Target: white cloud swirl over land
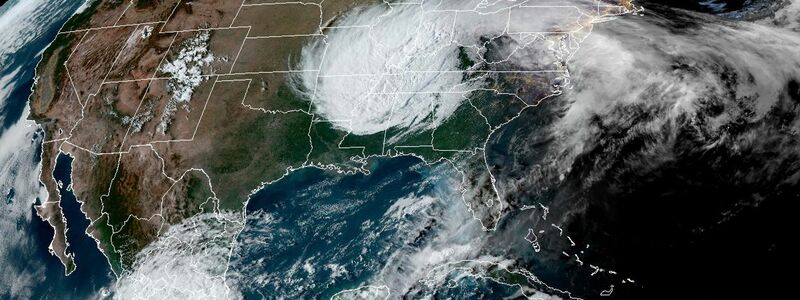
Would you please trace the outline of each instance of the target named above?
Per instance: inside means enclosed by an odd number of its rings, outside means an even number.
[[[357,135],[369,135],[393,128],[399,128],[411,132],[434,128],[448,118],[463,101],[463,92],[486,87],[488,83],[483,76],[465,77],[459,53],[461,48],[474,61],[483,66],[494,63],[507,62],[527,69],[550,70],[558,68],[551,63],[570,55],[552,47],[544,54],[547,58],[517,55],[532,44],[544,48],[551,46],[541,33],[573,31],[571,42],[576,43],[589,33],[593,17],[585,13],[594,9],[594,1],[478,1],[468,1],[427,1],[417,5],[399,5],[384,4],[357,10],[340,18],[324,31],[325,39],[307,46],[300,57],[299,69],[308,70],[320,69],[320,73],[304,72],[296,78],[298,89],[313,99],[316,113],[339,128]],[[497,61],[481,59],[488,44],[502,37],[510,40],[500,52],[508,55]]]
[[[396,126],[416,131],[442,123],[461,103],[461,95],[440,92],[458,92],[485,86],[482,80],[465,81],[459,70],[458,47],[462,46],[478,54],[482,49],[481,37],[491,38],[508,32],[520,47],[506,52],[514,63],[526,66],[541,65],[541,61],[531,61],[529,55],[513,55],[516,51],[524,51],[532,36],[520,32],[550,29],[562,18],[545,19],[528,16],[519,18],[525,22],[506,22],[512,15],[495,13],[503,8],[483,7],[476,0],[433,5],[376,6],[345,15],[326,31],[327,40],[307,46],[300,60],[301,69],[320,69],[320,75],[305,71],[297,78],[298,88],[315,100],[316,114],[355,134],[373,134]],[[763,118],[780,97],[779,93],[791,78],[797,78],[797,36],[750,24],[735,29],[723,24],[709,24],[680,35],[670,31],[668,24],[652,24],[636,19],[598,33],[586,40],[570,67],[578,83],[567,95],[564,114],[551,129],[558,145],[551,155],[559,160],[553,166],[568,169],[575,157],[596,143],[597,127],[590,122],[595,117],[617,122],[629,122],[614,111],[621,106],[636,105],[660,107],[664,113],[634,127],[637,131],[659,131],[684,116],[696,116],[699,101],[732,89],[738,89],[739,95],[753,97],[754,118]],[[489,266],[508,264],[503,258],[479,256],[486,242],[478,225],[466,226],[472,217],[452,195],[408,195],[394,203],[380,220],[384,228],[395,225],[400,237],[413,238],[426,229],[427,223],[414,221],[436,219],[438,230],[421,248],[403,247],[391,253],[378,273],[366,280],[358,291],[396,295],[426,292],[419,279],[438,279],[453,269],[435,269],[454,261],[480,261]],[[123,298],[147,292],[154,297],[184,296],[237,297],[238,278],[262,283],[275,278],[294,280],[291,274],[261,274],[254,276],[227,273],[230,240],[214,238],[231,232],[209,215],[195,217],[173,228],[142,253],[133,273],[120,281],[116,295]],[[719,75],[723,66],[744,80],[729,88]],[[339,263],[307,268],[304,272],[312,274],[325,268],[336,269],[334,279],[347,273]],[[710,128],[724,123],[739,111],[725,111],[706,125]],[[260,218],[258,225],[272,230],[271,218]],[[265,241],[265,235],[242,239],[244,243]],[[443,279],[425,281],[437,287],[446,283]],[[422,123],[423,118],[434,115],[433,123]],[[403,220],[408,214],[420,219]],[[517,189],[532,189],[530,184]]]

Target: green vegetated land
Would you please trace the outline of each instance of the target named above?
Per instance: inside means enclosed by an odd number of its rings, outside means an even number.
[[[482,149],[491,132],[516,116],[526,107],[521,101],[510,95],[500,95],[493,91],[476,91],[466,94],[462,103],[452,115],[436,128],[412,132],[399,128],[392,128],[386,131],[368,135],[355,135],[334,127],[331,123],[323,121],[315,122],[312,128],[311,133],[314,150],[309,158],[313,162],[339,164],[350,157],[363,158],[372,156],[395,155],[413,155],[418,156],[429,162],[472,154]]]
[[[75,173],[84,176],[75,180],[83,189],[80,197],[88,216],[94,220],[90,232],[99,242],[99,246],[108,259],[115,274],[122,274],[134,264],[136,255],[169,227],[197,214],[218,211],[241,212],[251,192],[265,183],[279,179],[292,169],[307,166],[315,166],[347,171],[363,170],[368,157],[414,155],[428,162],[465,159],[479,154],[492,131],[514,117],[526,107],[519,99],[491,90],[466,92],[461,104],[453,114],[437,126],[411,132],[402,128],[392,128],[384,132],[361,136],[349,133],[315,116],[313,104],[293,92],[286,77],[265,86],[276,91],[262,98],[256,107],[265,106],[265,110],[251,109],[244,106],[241,99],[246,98],[244,81],[218,82],[216,88],[225,92],[225,97],[209,100],[198,123],[197,131],[190,141],[150,144],[153,153],[136,160],[131,153],[96,156],[74,149],[70,150],[75,157]],[[38,70],[48,70],[49,85],[55,96],[32,100],[32,105],[60,105],[48,102],[67,90],[63,67],[77,35],[62,33],[46,51]],[[63,30],[77,30],[86,26],[94,14],[104,11],[100,4],[108,1],[95,1],[88,9],[70,19]],[[458,53],[461,68],[466,71],[474,69],[476,64],[462,47]],[[40,124],[59,124],[54,115],[31,115]],[[162,170],[178,182],[169,182],[166,177],[156,180]],[[54,159],[50,155],[56,149],[46,149],[42,159]],[[46,130],[46,134],[69,129],[52,127]],[[475,73],[465,72],[465,79],[475,78]],[[296,56],[301,48],[286,51]],[[152,217],[159,209],[164,209],[158,218]],[[432,115],[421,122],[431,124]],[[150,1],[141,1],[136,4],[149,5]],[[48,88],[40,83],[36,88]],[[48,112],[45,108],[33,112]]]

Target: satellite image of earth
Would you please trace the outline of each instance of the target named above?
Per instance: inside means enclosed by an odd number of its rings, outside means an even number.
[[[800,197],[800,0],[301,0],[0,0],[0,299],[783,299],[795,294],[794,217]]]

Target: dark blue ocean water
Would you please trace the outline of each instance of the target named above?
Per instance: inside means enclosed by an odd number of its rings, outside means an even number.
[[[67,240],[70,244],[68,250],[76,255],[75,261],[77,268],[68,278],[60,278],[56,275],[52,283],[64,284],[63,289],[70,290],[76,295],[89,295],[104,287],[108,286],[113,280],[113,275],[105,257],[98,249],[95,240],[84,233],[90,223],[80,209],[80,205],[71,189],[71,179],[72,159],[69,155],[59,154],[53,177],[62,182],[59,191],[61,195],[61,205],[68,224]]]
[[[64,3],[52,3],[62,7],[45,18],[50,24],[41,24],[43,30],[28,43],[24,45],[9,56],[0,61],[0,76],[5,76],[18,69],[19,71],[10,82],[0,88],[9,92],[9,96],[5,99],[0,99],[0,114],[2,121],[0,125],[0,135],[23,116],[24,109],[27,104],[34,81],[35,68],[41,58],[40,54],[55,37],[60,28],[84,1],[63,1]],[[26,0],[7,2],[0,7],[0,14],[5,14],[13,5],[25,5]],[[21,30],[13,28],[3,28],[4,31]],[[0,45],[1,48],[8,45]]]
[[[452,190],[452,183],[416,158],[377,159],[371,166],[371,174],[342,175],[316,169],[305,169],[295,172],[255,193],[247,205],[247,226],[239,237],[237,248],[230,267],[246,298],[285,296],[289,298],[328,297],[341,290],[356,287],[378,274],[394,254],[406,248],[410,254],[424,247],[449,212],[444,212],[451,203],[431,202],[423,211],[397,217],[387,217],[393,205],[404,198],[411,197],[414,202],[426,196],[435,196],[457,202],[460,212],[465,210],[458,194]],[[30,287],[32,298],[84,299],[95,295],[99,289],[109,287],[113,280],[107,261],[97,249],[95,242],[83,233],[89,223],[80,211],[80,206],[70,190],[71,157],[59,155],[54,177],[63,183],[60,189],[63,210],[70,229],[67,234],[70,252],[75,253],[77,270],[66,278],[62,264],[46,250],[54,234],[49,225],[35,216],[29,221],[20,217],[17,226],[31,242],[18,244],[32,246],[10,249],[9,256],[0,261],[13,262],[14,268],[34,277],[34,286]],[[0,135],[23,118],[39,54],[55,36],[61,25],[81,3],[74,0],[63,7],[63,11],[47,19],[46,30],[0,65],[0,75],[19,69],[14,81],[0,88],[9,91],[9,98],[0,101]],[[29,201],[28,195],[13,195],[14,203]],[[466,219],[463,227],[479,226],[476,222]],[[463,295],[469,292],[456,290],[452,295]],[[473,288],[466,281],[463,288]],[[4,291],[0,291],[0,298],[4,298]],[[6,5],[20,3],[14,0]]]
[[[89,223],[80,210],[80,206],[70,188],[71,180],[70,176],[72,159],[68,156],[61,154],[58,158],[54,175],[57,180],[63,183],[59,190],[61,194],[61,203],[68,226],[67,239],[70,244],[68,251],[76,254],[77,269],[69,276],[64,276],[64,267],[57,258],[49,253],[47,249],[54,232],[48,224],[37,217],[32,218],[31,223],[20,228],[30,232],[30,238],[35,241],[36,248],[32,249],[18,249],[19,253],[13,261],[18,264],[19,269],[26,269],[33,273],[37,273],[43,270],[41,282],[36,289],[31,290],[34,298],[52,298],[55,294],[60,298],[82,299],[93,295],[102,288],[107,287],[113,281],[113,276],[105,258],[97,248],[94,240],[84,233]]]
[[[17,230],[24,233],[25,241],[6,241],[7,257],[0,258],[7,265],[4,270],[10,270],[17,273],[0,275],[0,277],[14,276],[3,280],[14,280],[22,284],[18,287],[27,290],[32,298],[84,299],[96,293],[99,288],[109,286],[112,278],[105,259],[96,248],[94,241],[83,233],[89,223],[80,211],[79,205],[69,188],[70,181],[71,159],[67,156],[60,156],[54,174],[56,179],[64,183],[60,191],[63,197],[62,206],[70,229],[67,234],[71,244],[69,250],[76,254],[77,270],[69,277],[64,277],[64,266],[48,252],[48,247],[53,235],[53,230],[48,224],[38,218],[32,205],[35,195],[22,195],[12,189],[8,191],[6,205],[29,205],[33,216],[29,221],[24,216],[3,216],[16,219]],[[7,97],[0,100],[0,136],[26,116],[25,109],[34,81],[35,68],[40,59],[40,54],[53,39],[62,25],[82,3],[82,1],[56,1],[49,3],[52,7],[38,11],[39,15],[22,17],[43,21],[34,32],[33,39],[0,61],[0,76],[6,76],[16,72],[1,88]],[[16,5],[26,5],[32,3],[23,0],[6,2],[0,9],[0,15],[9,13],[10,7]],[[37,165],[41,146],[36,144],[34,160],[29,162],[33,165]],[[3,28],[4,34],[15,31],[21,31],[28,28]],[[10,297],[9,291],[0,291],[0,298]],[[40,133],[33,142],[41,142]],[[35,199],[38,203],[44,199]]]
[[[401,236],[409,231],[419,235],[416,239],[424,239],[424,221],[420,215],[408,215],[401,221],[384,216],[394,203],[403,197],[419,197],[441,192],[430,167],[415,158],[381,159],[373,163],[371,175],[361,174],[346,176],[316,169],[304,169],[292,174],[254,194],[247,207],[248,217],[247,226],[239,238],[239,245],[230,270],[238,272],[245,297],[312,297],[327,298],[339,291],[357,286],[376,274],[386,263],[388,256],[402,247],[413,247],[414,236]],[[403,232],[404,225],[413,229]],[[423,234],[415,230],[423,228]]]
[[[431,255],[444,252],[430,250],[470,248],[475,253],[497,254],[502,257],[517,258],[534,251],[524,237],[527,229],[504,226],[497,232],[484,232],[463,204],[458,187],[458,177],[448,165],[429,166],[415,158],[401,157],[377,160],[372,164],[371,175],[358,174],[346,176],[316,169],[305,169],[291,174],[254,194],[248,202],[246,227],[239,237],[230,268],[230,282],[236,283],[246,298],[328,299],[335,293],[367,284],[383,284],[401,286],[397,281],[417,282],[432,267],[424,264]],[[441,299],[512,298],[520,288],[474,277],[459,277],[454,288],[442,288],[431,292]],[[563,279],[556,276],[557,267],[548,263],[535,265],[536,276],[555,287],[566,285]],[[492,240],[491,248],[499,244],[496,250],[479,248],[484,237]],[[515,215],[510,223],[519,223],[527,216]]]
[[[300,278],[301,272],[307,272],[305,261],[314,268],[313,280],[286,285],[272,286],[250,282],[244,293],[247,297],[258,297],[265,293],[270,295],[283,294],[292,295],[294,290],[309,282],[317,284],[308,295],[329,296],[338,291],[356,286],[379,271],[387,256],[406,243],[407,238],[398,239],[395,235],[397,228],[381,222],[384,214],[397,199],[409,195],[421,195],[433,193],[437,186],[428,181],[431,169],[415,158],[397,158],[373,162],[371,175],[360,174],[345,176],[315,169],[306,169],[296,172],[256,193],[246,207],[249,214],[248,227],[242,236],[272,242],[263,244],[266,248],[246,243],[230,268],[253,278],[273,274],[285,279]],[[60,154],[53,177],[61,183],[62,207],[69,227],[67,238],[70,244],[68,250],[76,255],[77,270],[69,276],[64,277],[64,267],[47,249],[53,235],[52,228],[36,216],[32,205],[29,210],[35,215],[29,221],[20,217],[17,226],[30,241],[18,244],[27,246],[9,249],[9,256],[1,261],[14,263],[13,269],[32,278],[30,289],[32,298],[84,299],[95,296],[101,288],[108,288],[114,281],[105,258],[97,249],[94,241],[83,233],[89,223],[80,211],[80,206],[70,189],[71,157]],[[74,1],[63,7],[63,12],[52,15],[41,34],[3,62],[0,72],[19,70],[15,79],[2,88],[8,91],[9,98],[0,101],[0,135],[23,118],[40,53],[55,36],[61,25],[81,3]],[[262,233],[263,228],[254,223],[262,214],[271,214],[278,222]],[[13,195],[14,204],[31,195]],[[0,291],[0,298],[7,298],[6,291]],[[20,2],[13,1],[5,5],[13,5]],[[30,164],[39,164],[38,159]]]

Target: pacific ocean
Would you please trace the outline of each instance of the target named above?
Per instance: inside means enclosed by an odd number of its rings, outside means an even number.
[[[18,0],[5,3],[0,9],[0,23],[4,29],[0,37],[0,113],[0,190],[7,197],[0,206],[3,216],[0,226],[4,241],[0,245],[0,298],[40,298],[83,299],[98,296],[98,291],[111,283],[112,277],[104,258],[97,249],[93,240],[83,233],[88,222],[80,211],[79,205],[68,189],[70,182],[69,157],[61,156],[55,175],[56,179],[63,182],[62,193],[64,200],[62,204],[69,229],[68,233],[69,251],[76,254],[77,270],[70,276],[64,276],[64,266],[47,249],[53,234],[52,228],[35,214],[34,204],[42,202],[45,194],[38,181],[42,135],[35,124],[28,120],[28,100],[34,83],[35,69],[43,51],[55,37],[63,23],[80,8],[82,1],[40,1]]]

